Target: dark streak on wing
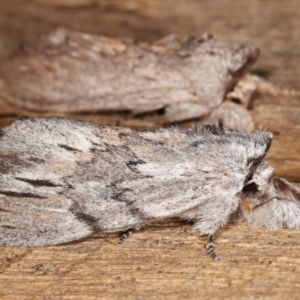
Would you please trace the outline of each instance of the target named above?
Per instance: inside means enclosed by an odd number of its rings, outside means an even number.
[[[37,157],[30,157],[29,156],[28,161],[34,162],[39,164],[47,162],[45,160]]]
[[[130,133],[119,132],[118,135],[120,138],[130,136]]]
[[[16,227],[9,225],[1,225],[2,228],[7,229],[16,229]]]
[[[25,198],[34,198],[41,199],[45,199],[48,197],[44,197],[36,194],[28,193],[20,193],[12,191],[0,191],[0,194],[12,197],[16,197],[20,198],[24,197]]]
[[[100,152],[106,152],[111,154],[115,154],[113,153],[118,150],[118,147],[117,147],[113,145],[107,144],[109,143],[104,142],[103,144],[105,145],[105,149]]]
[[[75,148],[71,147],[67,145],[62,144],[58,144],[58,146],[68,151],[75,152],[76,153],[77,152],[81,152],[81,151]]]
[[[32,186],[39,187],[43,186],[50,187],[61,187],[61,185],[58,185],[46,180],[37,180],[29,179],[25,178],[15,177],[15,179],[31,184]]]
[[[132,215],[137,216],[139,216],[142,220],[149,219],[151,219],[143,213],[140,209],[134,206],[134,202],[132,202],[126,198],[126,195],[123,195],[128,191],[132,191],[131,189],[127,188],[122,188],[122,189],[117,187],[118,182],[113,182],[109,185],[105,187],[110,188],[112,189],[114,193],[110,198],[114,199],[115,201],[122,202],[126,205],[126,208],[130,211]]]
[[[8,174],[17,166],[21,166],[25,168],[30,167],[31,163],[19,157],[18,154],[14,153],[11,153],[7,154],[1,153],[1,148],[0,151],[0,174]]]
[[[125,198],[123,194],[127,192],[128,191],[132,191],[132,190],[128,188],[123,188],[125,189],[118,189],[118,192],[110,197],[111,198],[119,202],[123,202],[127,203],[128,200]]]
[[[147,217],[139,208],[135,207],[134,207],[133,203],[125,203],[128,205],[126,205],[130,212],[133,216],[138,216],[141,220],[145,221],[147,220],[151,220],[151,218]]]
[[[118,190],[118,193],[110,197],[116,201],[121,202],[123,202],[126,206],[126,207],[133,216],[137,216],[143,220],[148,219],[150,218],[146,216],[144,212],[142,212],[139,208],[135,207],[135,206],[134,202],[129,201],[124,194],[127,192],[125,191],[131,191],[131,190],[127,188],[126,189]]]
[[[127,138],[130,139],[133,137],[142,143],[148,144],[150,144],[148,143],[162,146],[166,145],[166,142],[162,141],[154,140],[155,139],[146,138],[143,136],[139,135],[139,133],[146,132],[155,132],[155,130],[153,129],[139,129],[138,131],[134,131],[131,133],[129,133],[119,132],[118,135],[121,140],[126,142],[126,139],[123,138]],[[127,145],[124,145],[124,146],[128,148]],[[128,140],[127,141],[128,143]]]
[[[140,159],[135,159],[137,160],[130,160],[127,162],[126,163],[127,167],[134,171],[137,171],[136,166],[139,164],[145,164],[146,162]]]
[[[86,213],[82,212],[82,208],[79,205],[79,204],[73,201],[73,203],[69,210],[76,218],[78,220],[86,224],[93,232],[97,232],[101,231],[101,228],[97,225],[98,219],[91,215]]]

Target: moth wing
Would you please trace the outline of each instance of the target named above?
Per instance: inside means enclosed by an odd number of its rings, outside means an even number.
[[[256,59],[258,52],[255,47],[236,47],[208,38],[200,39],[188,39],[185,43],[175,42],[174,46],[169,38],[169,47],[154,45],[141,45],[128,41],[124,42],[120,40],[58,28],[36,43],[33,48],[14,57],[0,67],[0,79],[1,91],[6,100],[18,106],[37,111],[120,111],[129,110],[135,113],[141,113],[166,108],[166,121],[176,121],[184,119],[204,116],[210,111],[220,105],[226,93],[236,82]],[[183,48],[175,54],[177,47]],[[174,103],[180,107],[171,107]],[[177,56],[181,52],[183,57]],[[188,53],[189,58],[183,53]]]
[[[146,163],[137,157],[136,151],[144,152],[149,162],[153,161],[159,167],[159,160],[157,156],[160,148],[159,144],[168,140],[168,144],[177,143],[177,137],[173,138],[168,132],[146,133],[139,134],[129,129],[111,129],[73,120],[59,119],[23,119],[2,130],[0,140],[0,244],[12,246],[36,246],[57,244],[79,239],[97,231],[121,231],[132,225],[142,224],[157,216],[153,214],[140,214],[132,200],[143,197],[143,193],[149,192],[154,197],[158,196],[152,189],[145,190],[145,185],[153,183],[153,178],[138,171],[136,166]],[[139,191],[138,184],[143,184],[143,190],[141,195],[135,194],[134,188]],[[126,193],[134,194],[135,198],[127,200]],[[131,184],[132,190],[124,185]],[[128,145],[130,140],[132,144],[132,149]]]
[[[4,246],[40,246],[60,244],[85,237],[93,232],[89,226],[74,216],[68,209],[69,201],[63,197],[54,199],[46,198],[42,199],[33,194],[23,195],[21,193],[13,195],[0,195],[0,244]]]
[[[87,123],[65,119],[28,119],[16,122],[2,131],[0,139],[0,230],[0,244],[8,245],[36,246],[63,243],[86,236],[96,231],[121,231],[137,225],[146,224],[156,219],[182,215],[191,211],[195,212],[195,218],[200,215],[199,211],[206,203],[217,204],[212,206],[220,213],[227,201],[233,211],[237,204],[236,193],[242,189],[249,168],[248,163],[263,157],[267,148],[264,136],[251,139],[252,135],[220,128],[213,125],[207,125],[191,131],[182,131],[175,128],[153,131],[136,131],[126,128],[117,128],[101,127]],[[211,210],[210,219],[215,214]]]
[[[81,122],[59,119],[46,120],[38,119],[23,119],[2,130],[0,138],[0,244],[11,246],[37,246],[63,243],[90,235],[94,231],[84,220],[84,214],[80,218],[74,213],[75,209],[73,199],[68,198],[67,191],[74,188],[71,183],[76,169],[76,163],[79,161],[83,162],[92,159],[88,148],[97,137],[93,136],[93,126],[82,126]]]

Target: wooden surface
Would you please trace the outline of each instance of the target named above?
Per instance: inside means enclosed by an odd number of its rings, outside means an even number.
[[[122,245],[117,244],[117,235],[99,234],[78,242],[60,246],[33,249],[11,248],[0,248],[0,299],[299,299],[300,250],[299,231],[285,230],[273,231],[251,228],[244,224],[231,224],[220,231],[216,241],[216,251],[222,259],[218,262],[213,261],[207,256],[204,246],[207,239],[198,237],[191,229],[191,225],[171,220],[155,224],[135,234]],[[206,31],[225,41],[254,44],[261,48],[261,57],[252,72],[262,75],[279,86],[300,89],[300,69],[299,65],[300,45],[300,2],[295,0],[278,1],[270,0],[237,1],[229,0],[212,1],[180,0],[139,0],[126,0],[38,0],[34,1],[0,0],[0,63],[16,51],[20,42],[29,42],[38,33],[47,32],[55,24],[66,25],[74,29],[82,29],[115,37],[134,37],[145,40],[153,41],[169,33],[178,33],[184,35],[195,34],[199,35]],[[296,183],[300,183],[300,97],[280,97],[256,95],[252,105],[252,114],[259,127],[273,131],[276,135],[268,157],[277,174]],[[0,126],[8,125],[15,119],[17,114],[10,113],[0,117]],[[95,120],[96,116],[86,116],[90,120]],[[111,116],[106,116],[108,122]]]

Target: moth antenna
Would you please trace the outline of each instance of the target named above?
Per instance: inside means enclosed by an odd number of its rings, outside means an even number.
[[[121,234],[118,242],[119,244],[122,243],[133,234],[136,230],[135,228],[131,228],[127,230]]]
[[[208,236],[208,240],[206,246],[207,251],[209,255],[212,259],[217,260],[215,261],[219,260],[219,258],[216,254],[214,248],[213,235],[211,234],[209,235]]]
[[[258,208],[266,204],[274,199],[279,199],[279,197],[275,196],[271,198],[270,198],[263,202],[253,207],[253,210]],[[287,199],[281,198],[281,200],[289,200]]]

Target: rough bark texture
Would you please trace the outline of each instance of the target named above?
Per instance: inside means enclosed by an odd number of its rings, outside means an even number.
[[[207,256],[204,246],[206,241],[191,233],[189,226],[175,221],[171,223],[159,223],[135,234],[122,245],[117,244],[118,237],[114,235],[99,234],[80,242],[57,247],[27,249],[17,248],[1,248],[0,260],[1,264],[0,299],[186,299],[250,299],[298,299],[299,289],[300,257],[299,231],[286,230],[272,231],[264,229],[253,229],[245,225],[231,225],[221,230],[217,239],[217,247],[221,260],[216,263]],[[0,0],[0,57],[2,62],[16,50],[20,42],[32,42],[37,33],[46,33],[52,29],[53,24],[60,24],[75,29],[121,38],[129,37],[152,42],[170,33],[176,33],[187,36],[191,34],[199,35],[206,31],[212,33],[218,39],[238,44],[255,44],[261,49],[261,56],[253,71],[282,87],[299,89],[300,68],[298,68],[300,31],[300,4],[297,0],[277,1],[254,0],[250,2],[229,0],[213,1],[178,0],[174,1],[116,1],[67,0],[43,1]],[[257,95],[252,104],[254,120],[263,128],[273,131],[276,135],[268,156],[269,161],[275,168],[275,173],[294,182],[300,182],[299,136],[300,128],[300,97],[278,97]],[[11,123],[21,112],[15,112],[0,119],[1,127]],[[102,121],[111,122],[117,117],[113,114],[102,116]],[[85,120],[99,121],[99,116],[86,115]],[[128,119],[126,125],[135,126],[136,119]]]

